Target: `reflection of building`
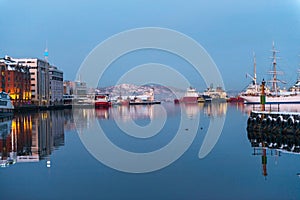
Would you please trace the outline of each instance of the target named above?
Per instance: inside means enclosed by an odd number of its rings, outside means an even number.
[[[14,118],[11,123],[11,131],[5,137],[1,137],[0,140],[1,162],[4,163],[12,164],[16,162],[36,162],[49,156],[54,149],[64,144],[64,111],[49,111],[47,112],[43,112],[30,115],[19,115]],[[3,164],[2,166],[7,166],[7,164]]]
[[[31,98],[30,83],[30,74],[29,70],[27,66],[24,66],[17,62],[12,60],[9,56],[4,57],[6,58],[0,59],[0,91],[4,91],[11,94],[10,95],[10,96],[14,104],[15,105],[24,104],[30,102]]]

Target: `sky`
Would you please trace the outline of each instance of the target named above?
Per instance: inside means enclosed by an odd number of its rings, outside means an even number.
[[[222,76],[227,90],[243,90],[251,80],[246,77],[246,73],[252,74],[253,68],[253,51],[256,55],[258,80],[270,78],[266,71],[271,69],[271,50],[273,40],[279,53],[278,68],[285,73],[281,78],[287,82],[287,87],[291,85],[296,81],[300,60],[300,0],[255,0],[251,1],[239,0],[230,0],[226,1],[216,0],[205,1],[199,0],[180,1],[176,0],[151,1],[145,0],[129,0],[123,1],[111,0],[107,1],[83,0],[64,1],[60,0],[43,1],[35,0],[0,0],[1,11],[0,24],[0,57],[7,55],[14,57],[34,57],[43,58],[43,54],[47,44],[49,55],[49,62],[64,71],[64,80],[74,80],[77,72],[87,55],[99,44],[111,36],[130,29],[146,27],[161,27],[178,31],[194,39],[207,51],[216,64]],[[108,86],[114,84],[118,77],[134,66],[151,62],[158,62],[175,68],[187,78],[199,91],[205,88],[203,81],[194,72],[191,66],[186,62],[173,55],[164,52],[147,50],[142,52],[134,52],[115,61],[108,70],[106,78],[100,81],[100,86]]]

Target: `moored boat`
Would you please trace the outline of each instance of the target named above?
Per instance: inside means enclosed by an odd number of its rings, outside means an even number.
[[[226,102],[227,97],[227,93],[220,87],[213,88],[213,86],[210,86],[212,87],[206,89],[203,93],[202,96],[205,100],[205,101],[210,102],[218,102],[216,103]]]
[[[205,101],[203,97],[199,95],[199,94],[196,90],[195,88],[189,87],[186,92],[184,96],[183,97],[179,99],[175,99],[174,102],[174,103],[178,104],[176,103],[198,103],[203,102]]]
[[[14,109],[14,107],[12,103],[8,93],[2,91],[1,93],[0,91],[0,116],[2,116],[11,115]]]
[[[273,58],[272,64],[273,66],[273,70],[269,73],[272,74],[272,78],[269,82],[271,83],[271,87],[266,86],[264,91],[265,95],[265,103],[268,104],[285,104],[289,103],[291,104],[300,103],[300,94],[299,89],[300,83],[300,79],[298,78],[297,82],[288,90],[283,90],[279,88],[278,84],[279,82],[284,83],[286,83],[284,81],[280,81],[277,77],[277,75],[281,74],[281,73],[277,71],[276,51],[273,42],[273,46],[272,50],[273,54],[272,58]],[[260,87],[256,82],[256,72],[253,80],[253,84],[252,84],[248,86],[246,91],[241,93],[240,97],[244,99],[246,104],[260,104],[260,96],[262,92]],[[256,67],[256,63],[254,66]]]
[[[107,94],[97,94],[95,95],[95,99],[94,103],[96,108],[100,108],[107,107],[111,106],[111,101],[110,103],[109,95]]]
[[[227,99],[227,102],[232,103],[243,103],[244,101],[244,99],[242,97],[238,96],[234,97],[231,97]]]

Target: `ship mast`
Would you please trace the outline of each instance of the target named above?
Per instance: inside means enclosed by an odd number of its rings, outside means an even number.
[[[273,42],[272,48],[271,52],[272,50],[272,56],[271,58],[273,59],[272,63],[273,69],[274,70],[270,72],[273,76],[272,81],[271,79],[272,85],[272,91],[274,91],[277,95],[278,90],[277,92],[278,88],[277,83],[278,82],[277,77],[277,73],[278,75],[276,67],[277,66],[276,53],[280,51],[277,51],[275,48],[274,40]]]
[[[257,82],[256,67],[256,56],[254,51],[253,55],[254,67],[254,78],[253,79],[255,87],[255,91],[257,92],[258,90],[257,86]]]

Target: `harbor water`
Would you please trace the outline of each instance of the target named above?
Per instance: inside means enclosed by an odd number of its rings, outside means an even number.
[[[85,109],[35,112],[23,114],[16,114],[13,118],[1,122],[1,140],[0,199],[152,199],[300,199],[300,154],[286,150],[281,147],[269,147],[253,134],[247,132],[247,120],[253,107],[242,104],[229,104],[225,103],[211,104],[200,103],[182,106],[169,103],[163,103],[159,105],[151,105],[119,106],[103,109]],[[192,141],[184,153],[176,159],[165,166],[145,172],[125,172],[122,168],[116,169],[97,157],[92,148],[84,139],[95,132],[90,131],[95,122],[100,126],[108,139],[121,149],[138,154],[156,151],[165,147],[180,133],[180,123],[183,115],[187,117],[187,125],[182,130],[185,137],[192,137]],[[157,134],[146,137],[148,133],[140,131],[140,135],[130,135],[120,127],[133,122],[138,126],[146,129],[149,124],[165,120]],[[204,156],[199,156],[200,150],[204,145],[210,124],[221,120],[225,121],[220,133],[215,135],[215,141]],[[129,166],[138,168],[142,163],[129,161]],[[297,109],[300,105],[290,105],[281,109]],[[194,122],[197,126],[192,128]],[[104,154],[110,152],[99,152]]]

